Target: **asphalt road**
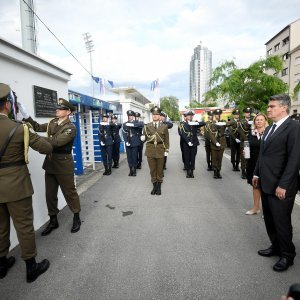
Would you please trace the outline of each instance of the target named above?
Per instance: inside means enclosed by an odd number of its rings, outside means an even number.
[[[212,172],[206,172],[205,154],[203,142],[199,145],[194,179],[187,179],[183,170],[176,125],[170,132],[171,147],[161,196],[151,196],[150,192],[152,187],[146,157],[136,177],[128,177],[128,169],[126,161],[110,176],[101,177],[94,185],[81,195],[83,228],[76,234],[71,234],[72,215],[67,207],[59,215],[60,227],[49,236],[43,237],[37,231],[38,259],[47,258],[51,261],[50,269],[31,285],[25,282],[25,264],[21,261],[18,247],[12,251],[17,258],[16,264],[10,271],[5,279],[0,281],[0,299],[121,299],[279,299],[287,290],[290,284],[300,281],[300,260],[296,257],[294,266],[284,273],[276,273],[271,268],[278,258],[264,258],[257,255],[257,250],[269,247],[269,242],[265,231],[262,215],[248,216],[244,214],[252,205],[251,187],[241,178],[239,173],[231,171],[231,165],[228,158],[224,158],[222,174],[223,180],[212,179]],[[300,250],[300,208],[296,205],[293,213],[294,239],[296,247]]]

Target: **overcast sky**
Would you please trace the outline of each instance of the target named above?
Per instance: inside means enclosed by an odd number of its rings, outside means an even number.
[[[133,86],[151,100],[150,83],[159,77],[161,96],[173,95],[179,98],[181,106],[187,104],[189,97],[189,65],[193,49],[201,42],[212,51],[213,68],[223,61],[234,58],[240,67],[244,67],[265,55],[265,43],[288,24],[299,18],[300,6],[299,0],[225,0],[153,0],[149,1],[127,0],[36,0],[36,13],[79,60],[89,70],[89,56],[85,48],[83,33],[90,32],[94,43],[93,62],[93,72],[95,76],[112,80],[116,86]],[[38,21],[38,55],[62,67],[73,74],[69,87],[79,92],[92,94],[89,74],[76,62],[42,25]],[[19,0],[0,0],[0,37],[21,46],[20,15]],[[98,92],[96,96],[103,98]]]

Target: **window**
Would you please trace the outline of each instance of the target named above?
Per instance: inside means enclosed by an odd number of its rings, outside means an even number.
[[[275,52],[279,50],[280,44],[279,42],[278,45],[277,43],[274,47],[274,50]]]
[[[285,37],[287,38],[283,39],[282,43],[282,47],[283,46],[289,43],[289,37]]]
[[[282,76],[284,76],[288,74],[288,68],[286,68],[282,70]]]
[[[270,56],[272,53],[272,48],[267,51],[267,55]]]
[[[285,61],[289,58],[289,54],[287,53],[285,53],[282,57],[283,61]]]
[[[299,56],[295,58],[295,65],[300,65],[300,56]]]

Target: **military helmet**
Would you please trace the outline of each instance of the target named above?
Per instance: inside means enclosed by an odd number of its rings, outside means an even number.
[[[161,113],[161,109],[159,107],[155,106],[151,109],[151,113],[154,114],[159,115]]]
[[[127,112],[127,116],[135,116],[135,112],[132,110],[128,110]]]
[[[7,97],[10,93],[11,91],[10,87],[8,85],[1,83],[0,84],[0,99]]]
[[[213,111],[213,115],[221,115],[222,114],[222,110],[220,109],[216,109]]]
[[[75,111],[75,107],[69,102],[63,98],[59,98],[58,105],[57,104],[57,109],[62,110],[70,110],[71,112]]]

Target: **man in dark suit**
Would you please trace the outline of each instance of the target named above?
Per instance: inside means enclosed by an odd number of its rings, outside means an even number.
[[[299,154],[300,142],[300,125],[289,117],[290,101],[290,97],[285,94],[271,96],[268,106],[268,117],[273,120],[273,125],[267,128],[263,137],[259,155],[252,182],[254,187],[260,186],[261,192],[262,204],[266,229],[272,245],[267,249],[258,251],[259,255],[268,257],[275,256],[280,256],[279,260],[273,267],[274,271],[278,272],[287,270],[293,263],[294,257],[296,256],[295,247],[292,241],[292,231],[291,216],[297,190],[298,186],[298,176],[300,165],[300,158]]]

